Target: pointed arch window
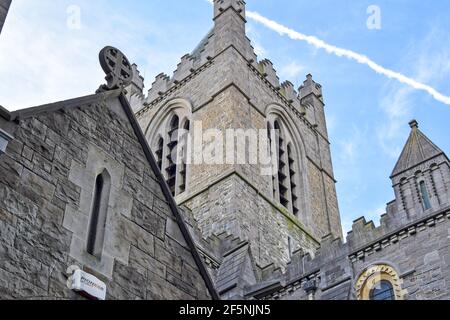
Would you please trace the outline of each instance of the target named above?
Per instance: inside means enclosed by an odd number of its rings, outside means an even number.
[[[168,148],[168,156],[167,154],[168,165],[166,169],[167,177],[167,183],[170,189],[171,193],[175,196],[176,192],[177,166],[178,146],[178,140],[179,118],[176,114],[171,119],[169,128],[168,135],[169,142],[167,146]]]
[[[422,201],[424,209],[427,210],[431,209],[431,203],[428,191],[426,186],[425,181],[421,181],[419,184]]]
[[[111,178],[107,170],[105,170],[96,177],[94,190],[94,194],[91,211],[89,225],[87,240],[87,245],[86,249],[89,254],[97,257],[101,257],[103,248],[106,224],[110,193],[111,185]]]

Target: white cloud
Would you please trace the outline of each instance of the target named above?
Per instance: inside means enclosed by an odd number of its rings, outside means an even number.
[[[342,142],[341,145],[343,152],[342,156],[347,159],[352,159],[355,157],[355,153],[356,145],[354,141],[345,141],[347,142]]]
[[[346,165],[349,169],[349,171],[353,171],[355,164],[358,160],[364,153],[364,146],[367,141],[368,127],[364,128],[364,127],[353,124],[348,132],[347,131],[346,137],[338,141],[339,147],[340,147],[339,160]]]
[[[345,57],[356,62],[367,66],[374,71],[391,79],[394,79],[415,89],[427,92],[429,94],[435,99],[445,104],[450,105],[450,97],[446,96],[439,92],[434,88],[402,74],[386,68],[378,64],[366,56],[347,49],[342,48],[331,45],[316,37],[303,34],[287,27],[275,21],[269,19],[256,12],[247,11],[247,17],[259,23],[283,36],[285,35],[294,40],[304,41],[316,48],[326,50],[328,53],[333,54],[339,57]],[[205,0],[212,4],[213,0]]]
[[[384,86],[389,89],[383,89],[383,97],[380,103],[380,108],[386,116],[382,124],[378,126],[378,140],[383,151],[389,156],[394,159],[398,159],[405,142],[405,136],[408,130],[407,122],[413,118],[415,109],[424,106],[419,104],[417,97],[415,96],[416,92],[412,87],[406,87],[399,84],[395,85],[390,81]],[[406,63],[413,66],[412,70],[416,78],[423,82],[428,81],[432,81],[436,83],[445,82],[446,77],[450,75],[450,69],[447,67],[450,60],[450,45],[444,45],[444,43],[449,43],[450,37],[444,34],[439,30],[434,27],[423,40],[414,44],[405,56]]]
[[[179,59],[185,52],[172,44],[177,42],[173,35],[175,28],[168,31],[166,27],[156,25],[150,20],[145,20],[132,14],[125,15],[105,0],[88,1],[84,0],[75,1],[80,8],[81,29],[68,28],[67,23],[68,16],[67,8],[74,3],[70,0],[43,0],[37,1],[13,0],[6,25],[2,32],[0,42],[0,103],[9,110],[14,110],[91,94],[104,82],[104,75],[98,62],[98,53],[106,44],[120,48],[132,62],[137,62],[142,74],[155,75],[163,71],[170,73],[174,70]],[[146,80],[147,85],[154,80],[149,76]],[[150,38],[154,44],[148,44]]]
[[[405,135],[401,133],[407,129],[406,124],[412,117],[413,103],[413,96],[414,90],[408,87],[398,88],[396,87],[392,90],[384,97],[381,99],[380,107],[387,117],[379,127],[377,133],[377,137],[381,147],[385,154],[394,159],[398,158],[401,152],[405,138]]]
[[[247,26],[247,30],[246,30],[248,35],[251,40],[252,45],[257,56],[261,58],[262,57],[267,57],[269,52],[268,51],[261,43],[260,40],[260,35],[254,27],[250,24]]]
[[[302,73],[305,72],[306,68],[305,66],[296,61],[292,61],[281,68],[279,72],[282,79],[285,79],[297,81],[300,76],[303,76]]]
[[[254,49],[255,52],[257,56],[262,57],[268,56],[267,55],[267,50],[257,41],[252,41],[252,42]]]
[[[328,53],[333,54],[339,57],[344,57],[362,64],[366,65],[374,71],[391,79],[394,79],[415,89],[427,92],[429,94],[442,103],[450,105],[450,97],[442,94],[432,87],[394,71],[383,67],[366,56],[347,49],[337,47],[329,44],[313,36],[309,36],[296,31],[280,24],[263,16],[256,12],[247,12],[247,16],[251,19],[282,35],[286,35],[294,40],[304,41],[317,48],[326,50]]]

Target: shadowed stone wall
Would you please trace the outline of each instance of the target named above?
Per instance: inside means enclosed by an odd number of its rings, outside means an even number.
[[[292,261],[289,265],[285,274],[274,278],[266,277],[266,282],[272,280],[271,287],[267,287],[262,290],[254,290],[248,295],[262,299],[305,300],[312,298],[319,300],[347,300],[364,299],[361,293],[367,283],[363,281],[369,276],[373,275],[376,282],[382,279],[384,273],[394,276],[391,281],[394,287],[396,299],[411,300],[450,300],[450,271],[448,267],[450,260],[450,209],[436,212],[423,220],[419,220],[403,228],[395,229],[393,225],[385,222],[378,228],[374,228],[372,221],[368,223],[363,219],[356,221],[347,239],[347,244],[343,244],[340,240],[334,240],[330,237],[323,240],[320,249],[313,258],[300,252],[294,254]],[[307,292],[308,285],[311,281],[315,282],[312,296]]]
[[[93,104],[42,113],[12,122],[1,120],[0,125],[15,138],[8,146],[5,154],[0,155],[0,299],[31,298],[46,298],[79,299],[77,295],[66,287],[66,271],[69,266],[76,265],[93,274],[107,283],[107,299],[207,299],[209,295],[190,250],[182,235],[155,175],[150,166],[118,99],[111,98],[106,100],[99,99]],[[86,237],[96,175],[108,169],[111,179],[111,194],[109,199],[103,251],[100,259],[86,253]]]

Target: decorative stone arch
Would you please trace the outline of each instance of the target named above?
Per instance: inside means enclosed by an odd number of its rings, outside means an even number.
[[[417,199],[420,204],[422,210],[425,211],[431,210],[433,206],[432,202],[434,201],[432,191],[432,180],[431,171],[427,177],[427,172],[423,172],[422,170],[417,170],[414,174],[414,182],[415,192]]]
[[[149,144],[153,147],[155,142],[155,138],[157,135],[170,119],[172,114],[176,114],[179,118],[181,123],[187,119],[192,120],[192,104],[188,100],[181,98],[175,98],[165,103],[155,114],[145,130],[145,135]]]
[[[394,292],[395,300],[405,300],[407,293],[402,287],[403,282],[395,268],[390,265],[382,263],[370,266],[363,271],[357,279],[355,287],[356,292],[356,296],[358,300],[370,300],[370,295],[373,289],[379,284],[383,281],[389,282],[392,286]]]
[[[274,128],[274,123],[277,119],[282,127],[284,137],[287,139],[286,146],[290,144],[292,148],[292,152],[296,155],[296,181],[297,189],[296,191],[299,211],[298,216],[299,220],[309,226],[313,219],[307,214],[311,212],[309,201],[308,202],[309,187],[307,171],[307,165],[306,150],[303,138],[294,119],[286,111],[281,105],[275,104],[269,104],[265,111],[267,125]],[[273,179],[273,184],[278,183],[277,179]]]
[[[441,170],[439,166],[436,162],[432,162],[429,166],[429,176],[431,184],[432,192],[433,196],[436,197],[436,201],[437,201],[436,205],[440,207],[442,205],[443,199],[443,195],[439,192],[438,191],[438,185],[445,185],[444,180],[445,180]]]
[[[179,160],[175,165],[175,174],[170,169],[174,164],[170,157],[173,151],[180,157],[180,141],[183,137],[181,135],[182,131],[187,123],[192,121],[192,105],[188,100],[180,98],[176,98],[169,101],[160,108],[156,112],[145,131],[146,138],[154,153],[156,158],[161,159],[161,166],[163,175],[167,180],[175,196],[186,192],[188,166],[181,165]],[[178,117],[177,129],[175,132],[176,136],[170,134],[172,121],[174,117]],[[163,138],[164,144],[163,150],[158,150],[159,144],[161,136]],[[173,142],[176,141],[175,152],[173,149]],[[156,154],[157,150],[161,154]]]

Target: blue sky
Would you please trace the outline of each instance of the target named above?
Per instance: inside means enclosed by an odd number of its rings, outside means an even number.
[[[192,50],[212,26],[212,8],[205,0],[135,0],[130,1],[108,0],[39,0],[14,0],[0,40],[0,104],[12,110],[93,93],[103,81],[104,76],[99,66],[97,56],[100,49],[108,44],[121,48],[133,62],[137,63],[148,88],[157,74],[163,72],[171,74],[182,56]],[[289,79],[298,87],[307,73],[312,73],[315,80],[323,85],[341,214],[345,230],[350,229],[352,221],[363,215],[378,222],[386,203],[394,198],[389,177],[409,133],[408,121],[416,117],[424,132],[445,151],[450,152],[450,141],[448,137],[448,121],[450,117],[450,106],[437,101],[425,92],[416,90],[378,74],[367,67],[316,48],[304,42],[292,40],[250,20],[248,24],[248,33],[261,59],[268,58],[272,60],[282,80]],[[378,63],[431,86],[446,95],[450,95],[450,17],[450,4],[445,1],[433,1],[433,5],[420,0],[373,0],[369,1],[339,0],[247,0],[247,8],[302,33],[315,36],[331,44],[365,54]],[[367,9],[371,5],[377,5],[381,10],[381,30],[371,30],[366,27]],[[80,9],[81,29],[67,28],[67,22],[74,7]]]

